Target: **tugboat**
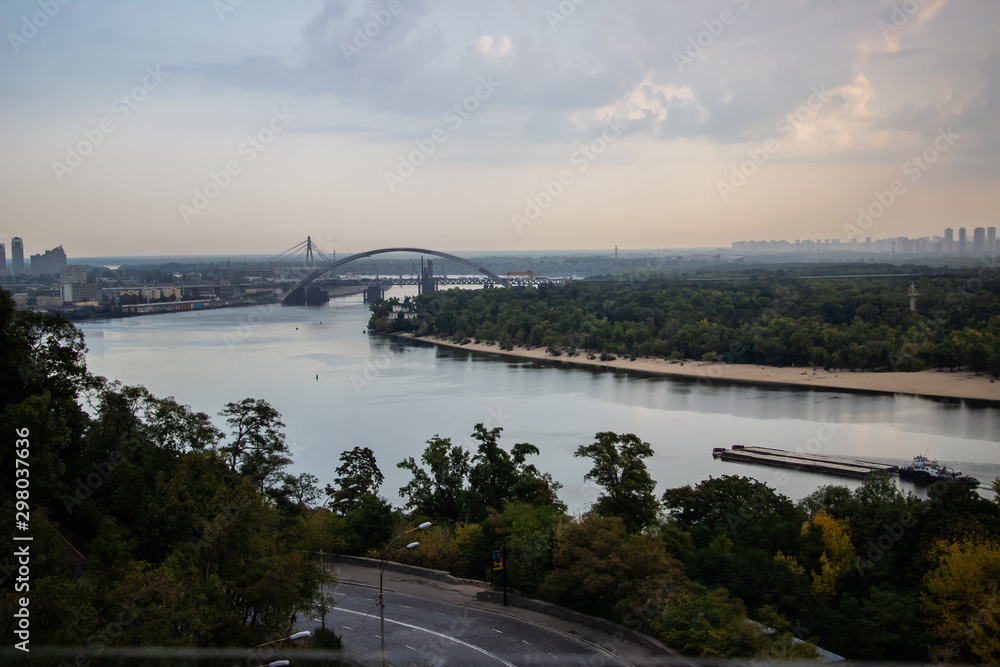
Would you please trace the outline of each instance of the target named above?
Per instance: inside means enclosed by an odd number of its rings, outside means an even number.
[[[913,465],[899,468],[899,478],[921,484],[929,484],[939,481],[963,483],[973,487],[979,486],[979,480],[960,472],[951,470],[934,460],[929,460],[926,456],[919,455],[913,458]]]

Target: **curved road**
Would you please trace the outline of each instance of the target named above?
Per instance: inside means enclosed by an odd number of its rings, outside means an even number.
[[[389,661],[397,665],[421,664],[428,665],[459,664],[493,665],[562,664],[627,665],[613,655],[561,632],[496,612],[387,590],[385,597],[386,650]],[[334,587],[335,607],[327,615],[327,626],[341,636],[346,649],[377,657],[380,651],[380,628],[376,589],[354,584],[339,583]]]

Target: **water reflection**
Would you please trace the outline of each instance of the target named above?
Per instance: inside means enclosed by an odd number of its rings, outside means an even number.
[[[1000,410],[972,403],[806,389],[765,388],[717,381],[678,380],[596,368],[568,368],[557,362],[530,361],[362,334],[368,313],[360,298],[347,298],[317,308],[275,308],[248,329],[248,308],[160,315],[121,320],[88,322],[83,325],[89,346],[88,363],[95,372],[133,384],[144,384],[157,395],[168,395],[214,416],[225,402],[250,396],[268,399],[282,414],[295,459],[294,472],[308,471],[331,483],[339,453],[356,445],[371,446],[387,479],[381,492],[394,502],[409,476],[394,465],[407,456],[419,456],[426,440],[437,433],[471,449],[476,444],[469,439],[474,423],[491,421],[504,428],[503,445],[530,441],[542,450],[537,464],[565,485],[562,496],[577,511],[596,498],[596,488],[581,481],[589,463],[572,455],[598,431],[634,432],[653,445],[656,454],[648,463],[659,490],[725,474],[752,475],[797,499],[830,482],[855,487],[856,482],[812,474],[774,470],[713,460],[711,448],[741,443],[788,449],[820,445],[822,454],[865,457],[904,464],[921,452],[986,481],[1000,475]],[[832,424],[833,435],[820,441],[818,435]]]

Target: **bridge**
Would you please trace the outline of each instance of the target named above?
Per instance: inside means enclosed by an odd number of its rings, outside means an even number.
[[[294,301],[293,295],[300,296],[307,286],[331,271],[350,262],[381,254],[396,252],[405,252],[435,256],[450,260],[468,267],[484,275],[485,279],[480,279],[485,284],[490,283],[500,285],[506,285],[506,281],[490,270],[479,266],[463,258],[448,253],[427,249],[407,247],[393,247],[373,250],[355,254],[343,259],[334,261],[325,266],[315,270],[282,295],[282,302],[287,304]],[[426,278],[433,281],[433,276]]]

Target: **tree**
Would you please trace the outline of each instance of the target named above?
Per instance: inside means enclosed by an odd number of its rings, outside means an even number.
[[[725,588],[709,590],[695,584],[679,592],[664,605],[662,614],[652,620],[652,627],[664,643],[686,655],[704,658],[737,658],[774,657],[803,660],[816,658],[815,648],[807,644],[794,644],[790,633],[769,635],[762,625],[749,620],[743,600],[730,596]],[[788,624],[775,614],[769,614],[771,623],[778,631]]]
[[[192,450],[200,451],[215,449],[224,434],[212,424],[208,415],[202,412],[194,412],[189,406],[180,404],[172,397],[158,399],[147,391],[139,407],[149,438],[160,447],[164,447],[180,452]]]
[[[655,520],[660,505],[654,495],[655,483],[650,476],[643,459],[653,455],[652,447],[633,434],[616,434],[612,432],[598,432],[594,444],[578,447],[574,456],[591,458],[595,464],[583,479],[594,481],[604,489],[592,508],[601,516],[621,516],[629,532],[638,532]]]
[[[513,500],[506,503],[502,512],[490,509],[486,525],[492,528],[491,543],[486,548],[502,545],[506,547],[507,567],[510,586],[529,595],[536,592],[547,572],[551,569],[558,531],[568,520],[562,509],[552,505],[539,505]]]
[[[655,535],[627,533],[622,517],[603,517],[590,512],[579,522],[566,525],[557,535],[557,543],[553,559],[554,568],[546,577],[541,587],[542,594],[555,603],[566,605],[583,612],[634,625],[637,619],[642,626],[642,611],[652,600],[654,608],[658,608],[675,587],[685,582],[680,563],[667,553],[664,543]]]
[[[258,485],[263,493],[279,478],[283,468],[292,462],[282,429],[284,425],[279,414],[266,400],[246,398],[237,403],[229,402],[219,414],[225,417],[232,432],[232,441],[219,449],[229,457],[231,469],[249,477]]]
[[[450,438],[441,438],[436,435],[429,440],[421,458],[422,463],[427,466],[427,471],[410,457],[397,464],[398,468],[411,471],[413,479],[398,491],[400,496],[407,499],[406,507],[421,515],[451,521],[458,521],[463,513],[467,493],[466,484],[470,468],[470,454],[460,446],[451,444]]]
[[[718,534],[726,534],[741,544],[763,548],[771,553],[795,539],[806,516],[786,496],[779,494],[762,482],[743,476],[724,475],[718,478],[711,477],[694,487],[686,486],[667,490],[663,495],[663,503],[667,511],[693,534],[696,546],[705,547]]]
[[[86,369],[85,360],[86,348],[82,332],[62,316],[17,309],[7,290],[0,290],[0,377],[5,378],[0,384],[0,411],[7,405],[19,402],[29,396],[48,391],[58,403],[67,402],[79,413],[75,400],[81,391],[95,386],[97,381]]]
[[[471,501],[476,519],[485,518],[487,507],[500,511],[508,501],[515,499],[536,504],[561,506],[556,493],[561,486],[548,475],[540,473],[534,465],[526,463],[527,457],[540,454],[538,448],[528,443],[516,443],[509,454],[497,444],[503,428],[497,427],[487,430],[481,422],[475,426],[472,436],[481,443],[472,459],[469,475]]]
[[[939,541],[935,546],[933,554],[935,565],[924,577],[920,599],[929,633],[941,642],[931,647],[935,662],[982,663],[1000,663],[1000,589],[1000,545],[996,541],[970,540],[958,542]]]
[[[373,451],[367,447],[356,446],[352,449],[341,453],[340,457],[341,465],[336,468],[336,477],[333,485],[328,484],[324,490],[330,507],[336,510],[350,511],[354,500],[367,495],[375,495],[384,480],[384,476],[377,464]]]
[[[820,571],[812,573],[814,591],[831,596],[836,593],[837,578],[851,568],[854,556],[854,547],[852,543],[849,523],[847,519],[839,521],[822,510],[813,517],[811,522],[806,522],[801,529],[804,537],[816,528],[820,528],[823,547],[823,552],[820,557]]]
[[[284,486],[282,490],[283,494],[290,498],[299,506],[310,506],[321,496],[321,492],[317,486],[319,480],[316,476],[309,473],[302,473],[297,476],[288,474],[284,476]]]

